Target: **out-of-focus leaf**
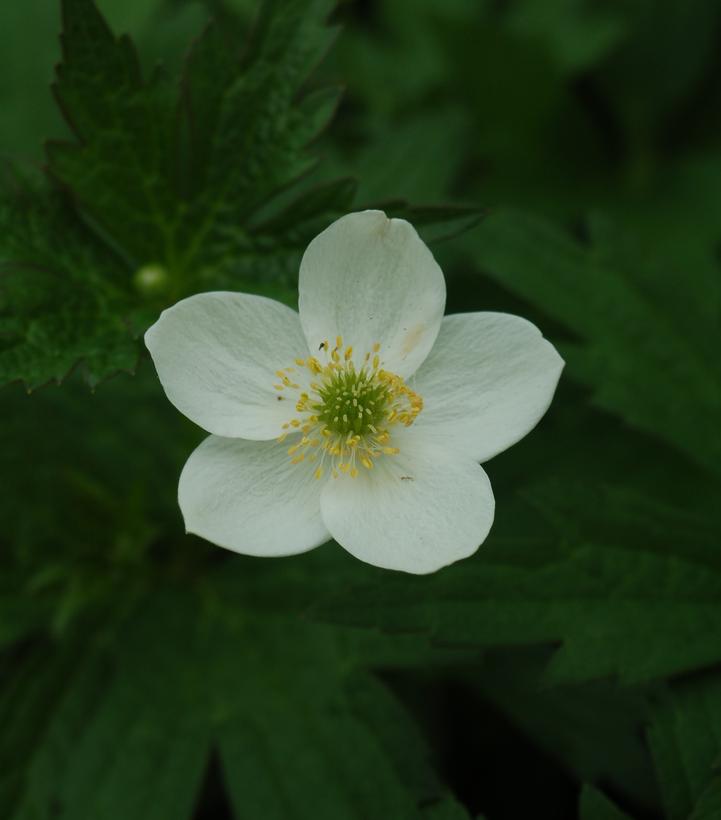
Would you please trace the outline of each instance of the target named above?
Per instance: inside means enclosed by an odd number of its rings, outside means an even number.
[[[600,7],[586,0],[523,0],[509,7],[507,24],[510,29],[522,36],[543,42],[551,56],[565,71],[574,72],[588,69],[609,53],[612,48],[618,44],[626,32],[627,24],[622,11],[610,4]]]
[[[542,676],[548,657],[548,650],[500,651],[485,652],[481,665],[465,673],[463,678],[472,689],[503,712],[512,722],[550,755],[560,760],[563,766],[580,781],[603,783],[630,798],[638,805],[653,806],[657,798],[652,766],[640,733],[646,710],[642,691],[626,690],[613,681],[596,681],[582,684],[550,687]],[[610,748],[616,750],[612,756],[607,753]]]
[[[237,817],[300,818],[308,817],[351,818],[386,816],[401,818],[434,817],[422,808],[446,798],[427,761],[423,743],[406,715],[379,682],[360,669],[337,630],[281,616],[259,618],[250,611],[227,610],[213,595],[177,590],[156,591],[151,601],[99,641],[92,642],[66,685],[37,717],[41,722],[25,756],[12,756],[11,736],[0,738],[0,748],[12,765],[2,772],[11,788],[3,790],[3,817],[22,820],[52,812],[56,818],[188,818],[211,743],[218,747],[228,792]],[[440,816],[464,817],[447,802]],[[53,689],[57,681],[51,674],[42,679]],[[26,729],[18,718],[19,732]]]
[[[484,213],[482,209],[470,206],[454,206],[450,205],[426,206],[413,206],[403,202],[386,202],[379,205],[390,216],[406,219],[414,225],[424,240],[431,244],[443,241],[463,233],[478,224],[483,217]]]
[[[106,610],[110,599],[126,605],[147,581],[154,560],[168,573],[187,562],[202,564],[210,552],[195,544],[170,542],[182,532],[182,519],[177,508],[176,481],[184,460],[201,435],[167,402],[149,361],[145,361],[135,377],[125,376],[109,381],[103,390],[93,394],[75,377],[59,389],[51,388],[28,395],[17,386],[0,390],[0,472],[3,488],[0,498],[0,516],[4,522],[0,538],[0,645],[33,632],[65,632],[69,624],[90,610]]]
[[[585,785],[582,791],[580,801],[580,820],[630,820],[629,816],[616,807],[609,799],[599,791],[591,786]]]
[[[715,775],[707,788],[703,791],[695,805],[691,814],[689,820],[715,820],[721,816],[721,775]]]
[[[682,820],[690,816],[694,818],[716,818],[715,810],[719,807],[719,764],[721,760],[721,676],[714,671],[671,683],[656,702],[648,732],[648,736],[658,774],[659,786],[669,820]]]
[[[721,471],[721,438],[717,435],[721,403],[721,368],[715,352],[719,345],[718,319],[721,314],[721,279],[693,270],[664,269],[663,262],[625,245],[600,219],[592,223],[591,247],[586,247],[545,221],[519,214],[500,211],[489,216],[468,242],[483,271],[565,324],[576,336],[579,343],[560,345],[568,362],[568,373],[592,389],[594,403],[619,414],[632,425],[656,434],[717,474]]]
[[[627,18],[626,36],[615,53],[610,55],[601,75],[609,100],[625,120],[632,141],[648,138],[650,131],[658,127],[700,79],[713,59],[715,46],[714,36],[719,20],[719,6],[704,0],[690,0],[680,4],[670,0],[617,0],[609,4],[612,14],[616,9]]]

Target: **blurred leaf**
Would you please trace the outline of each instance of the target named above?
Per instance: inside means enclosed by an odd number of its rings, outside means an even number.
[[[539,746],[556,759],[580,781],[603,783],[630,798],[638,805],[653,806],[657,798],[651,762],[640,734],[646,707],[641,691],[621,689],[615,682],[605,681],[550,687],[542,675],[549,656],[548,650],[528,649],[502,650],[485,652],[480,667],[464,673],[464,680],[488,702],[492,703]],[[608,755],[608,749],[614,749],[614,755]]]
[[[721,677],[718,673],[710,672],[671,683],[656,702],[648,732],[648,737],[658,773],[659,786],[663,797],[667,817],[671,820],[681,820],[690,816],[694,818],[716,818],[715,809],[719,808],[719,765],[721,761]]]
[[[591,247],[585,247],[548,223],[520,214],[500,211],[490,215],[468,241],[476,260],[484,272],[535,304],[576,333],[579,343],[561,345],[571,375],[590,387],[596,404],[619,414],[632,425],[658,435],[717,474],[721,471],[721,438],[716,434],[721,410],[721,369],[715,351],[720,344],[718,319],[721,314],[721,279],[708,277],[705,271],[685,270],[682,280],[676,269],[664,269],[662,262],[621,241],[619,234],[600,221],[592,223]]]
[[[696,804],[693,811],[690,816],[689,820],[717,820],[721,815],[721,775],[716,775],[712,780],[707,788],[703,791]]]
[[[601,76],[610,104],[617,109],[626,122],[632,141],[646,140],[653,129],[657,128],[701,78],[715,54],[715,37],[719,20],[719,9],[717,4],[699,0],[678,3],[673,0],[615,0],[609,4],[612,13],[617,10],[627,18],[627,35],[616,51],[609,58]],[[648,145],[639,144],[636,149],[648,149]]]
[[[606,6],[600,7],[587,0],[522,0],[509,8],[508,26],[513,31],[530,39],[537,39],[545,44],[549,53],[565,71],[576,72],[590,68],[609,52],[622,38],[626,31],[626,21],[620,9]]]
[[[628,815],[620,810],[607,798],[599,791],[591,786],[585,785],[582,790],[580,802],[580,820],[630,820]]]
[[[28,395],[15,386],[0,391],[0,415],[5,420],[0,433],[0,474],[3,486],[0,503],[3,526],[0,539],[0,646],[18,637],[50,631],[63,635],[78,617],[107,609],[111,600],[115,609],[131,604],[135,595],[147,585],[156,565],[171,575],[181,567],[203,565],[211,551],[186,542],[173,542],[183,531],[176,496],[177,478],[184,460],[201,435],[166,400],[150,363],[147,359],[135,377],[125,376],[109,381],[102,391],[91,395],[78,378],[71,378],[62,389],[51,388]]]
[[[189,818],[209,747],[217,743],[229,793],[237,817],[376,817],[413,818],[456,815],[422,812],[421,808],[445,797],[426,761],[426,753],[415,728],[385,689],[345,654],[343,637],[334,629],[309,625],[295,618],[255,617],[252,612],[220,608],[213,595],[157,590],[148,604],[100,641],[86,645],[84,656],[55,701],[47,704],[28,756],[18,757],[2,737],[0,748],[11,766],[3,775],[12,788],[3,790],[3,816],[17,820],[53,813],[56,818]],[[56,679],[48,673],[43,683],[56,689]]]
[[[59,17],[57,5],[46,0],[28,0],[24,4],[12,3],[0,3],[0,100],[0,132],[2,139],[0,150],[3,155],[35,159],[40,153],[42,139],[49,133],[56,132],[64,126],[46,91],[52,76],[53,65],[58,60],[57,32]]]
[[[413,206],[401,201],[394,202],[390,201],[379,205],[389,216],[406,219],[414,225],[423,239],[430,244],[437,243],[458,236],[478,224],[484,216],[483,211],[477,207],[453,205],[421,206]]]

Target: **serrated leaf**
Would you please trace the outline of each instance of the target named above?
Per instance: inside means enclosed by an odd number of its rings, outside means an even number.
[[[721,468],[721,439],[716,432],[721,409],[721,369],[714,351],[719,347],[718,318],[721,313],[721,290],[718,277],[710,280],[705,271],[665,269],[663,262],[623,245],[618,232],[609,230],[606,223],[597,219],[592,225],[591,245],[586,247],[546,221],[517,213],[500,211],[489,216],[467,241],[481,270],[560,321],[576,335],[578,343],[559,344],[568,364],[568,374],[588,386],[597,405],[621,415],[630,424],[659,436],[717,474]],[[678,291],[678,299],[669,299],[669,291]]]
[[[58,70],[56,95],[77,137],[77,143],[51,143],[48,156],[51,172],[74,192],[85,215],[136,265],[160,263],[179,284],[176,295],[188,289],[186,278],[227,251],[226,228],[243,226],[259,206],[310,168],[314,161],[304,150],[312,137],[327,124],[337,102],[337,90],[320,89],[299,98],[298,91],[330,42],[332,33],[324,24],[332,4],[325,0],[309,3],[265,3],[244,57],[238,44],[212,24],[195,44],[187,62],[180,101],[159,72],[144,80],[131,42],[113,35],[90,0],[64,0],[63,60]]]
[[[73,215],[63,198],[33,184],[21,183],[0,204],[0,384],[21,379],[30,390],[52,380],[61,381],[78,362],[82,362],[87,380],[91,385],[121,370],[131,371],[135,367],[139,353],[133,317],[133,295],[117,259],[103,247]]]
[[[527,496],[556,533],[554,537],[529,518],[527,533],[514,523],[513,550],[500,532],[492,535],[476,557],[428,578],[385,578],[382,585],[372,583],[345,586],[319,606],[319,612],[330,620],[386,630],[423,632],[439,643],[454,645],[502,646],[561,642],[546,674],[555,682],[581,681],[615,674],[628,683],[647,680],[721,661],[721,646],[715,638],[721,628],[721,573],[713,544],[713,522],[701,528],[702,538],[687,549],[685,540],[684,515],[646,498],[643,514],[655,516],[659,532],[644,547],[599,533],[594,516],[587,516],[588,498],[593,496],[604,515],[616,523],[629,513],[626,498],[622,504],[592,487],[576,488],[577,507],[558,502],[558,486]],[[665,545],[675,541],[679,547],[671,553]],[[560,499],[570,491],[563,485]]]

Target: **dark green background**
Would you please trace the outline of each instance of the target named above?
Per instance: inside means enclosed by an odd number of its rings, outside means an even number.
[[[0,215],[0,698],[0,817],[10,820],[159,820],[255,818],[537,818],[715,820],[721,813],[721,5],[713,0],[381,0],[345,3],[333,12],[323,0],[268,3],[251,48],[241,50],[259,6],[250,0],[97,0],[113,31],[133,35],[146,79],[163,63],[150,87],[141,82],[130,50],[105,30],[88,0],[65,1],[66,54],[57,95],[76,130],[69,128],[48,88],[59,56],[60,9],[46,0],[0,5],[0,149],[6,159]],[[175,495],[181,464],[203,435],[166,401],[139,338],[161,309],[185,294],[222,287],[261,292],[293,303],[298,260],[308,239],[342,212],[369,206],[409,217],[430,243],[448,279],[448,311],[503,310],[530,318],[568,361],[552,408],[532,435],[486,465],[497,497],[497,522],[478,554],[431,577],[414,578],[360,565],[333,543],[300,557],[265,561],[237,556],[184,534]],[[184,130],[176,101],[180,74],[201,126]],[[150,264],[164,268],[159,287],[149,288],[137,271]],[[212,15],[222,23],[186,58],[187,49]],[[202,236],[197,223],[214,213]],[[313,104],[297,103],[310,88]]]

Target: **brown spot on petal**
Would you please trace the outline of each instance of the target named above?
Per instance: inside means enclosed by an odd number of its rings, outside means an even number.
[[[404,341],[402,348],[402,354],[404,358],[408,356],[419,343],[423,334],[425,328],[422,324],[418,324],[409,331]]]

